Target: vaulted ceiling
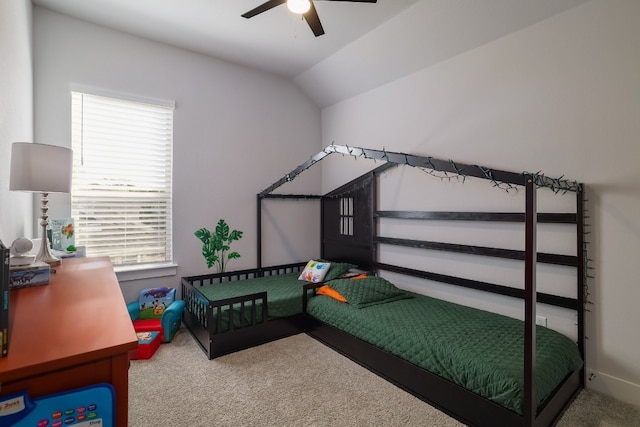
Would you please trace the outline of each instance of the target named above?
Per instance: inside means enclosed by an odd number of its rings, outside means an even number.
[[[326,33],[316,38],[301,17],[290,12],[284,4],[249,19],[242,18],[242,14],[262,4],[263,0],[32,0],[36,5],[104,26],[290,78],[322,108],[485,44],[581,4],[588,0],[381,0],[376,3],[359,3],[344,1],[315,0],[314,4]]]

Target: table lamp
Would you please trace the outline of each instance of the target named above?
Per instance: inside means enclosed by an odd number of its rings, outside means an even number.
[[[37,192],[42,193],[41,206],[42,216],[41,214],[42,238],[40,248],[36,260],[44,262],[50,265],[60,265],[60,260],[51,254],[47,237],[48,215],[48,194],[56,192],[69,193],[71,188],[72,158],[72,150],[62,147],[36,143],[17,142],[12,144],[10,179],[10,190]]]

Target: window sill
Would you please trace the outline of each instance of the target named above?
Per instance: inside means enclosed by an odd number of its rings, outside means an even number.
[[[130,266],[116,267],[114,269],[119,282],[123,282],[161,277],[176,276],[177,274],[177,269],[178,265],[173,263],[169,264],[154,264]]]

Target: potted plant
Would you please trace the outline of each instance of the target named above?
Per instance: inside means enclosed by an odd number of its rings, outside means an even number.
[[[194,233],[197,238],[203,243],[202,249],[202,253],[207,263],[208,268],[212,268],[215,264],[218,273],[223,273],[227,264],[230,260],[240,258],[239,252],[229,252],[231,243],[242,238],[243,232],[236,230],[230,231],[230,228],[224,219],[220,219],[217,224],[214,233],[205,228],[201,228]]]

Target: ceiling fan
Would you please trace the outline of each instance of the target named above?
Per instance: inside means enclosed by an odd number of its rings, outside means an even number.
[[[241,15],[243,17],[248,19],[282,4],[287,3],[288,8],[293,12],[302,15],[317,38],[325,33],[314,5],[314,0],[270,0],[257,7]],[[378,0],[324,0],[327,1],[343,1],[367,3],[376,3]]]

